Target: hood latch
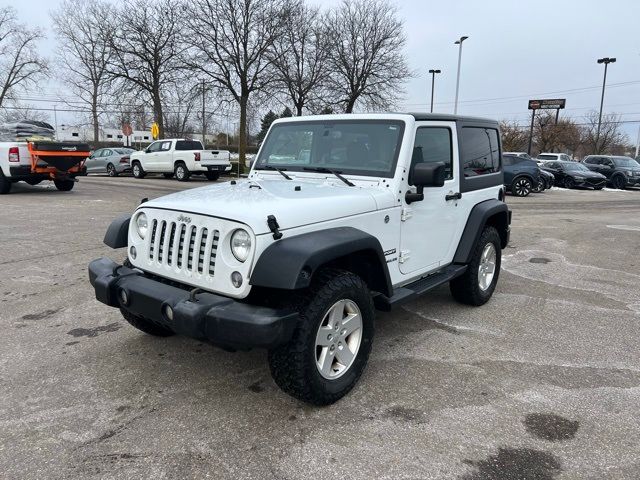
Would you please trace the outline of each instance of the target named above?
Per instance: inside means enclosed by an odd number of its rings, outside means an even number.
[[[273,234],[273,239],[275,240],[279,240],[283,235],[279,230],[280,227],[275,216],[270,214],[267,218],[267,223],[270,230]]]

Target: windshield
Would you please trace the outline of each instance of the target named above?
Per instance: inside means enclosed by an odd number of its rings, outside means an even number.
[[[557,158],[557,156],[555,155],[549,155],[540,154],[537,158],[541,159],[552,160],[556,160]]]
[[[613,160],[616,166],[621,167],[636,168],[640,168],[640,164],[633,159],[629,157],[613,157]]]
[[[276,166],[287,171],[302,171],[306,168],[316,168],[336,170],[345,174],[384,177],[393,177],[401,143],[404,123],[400,121],[358,120],[334,120],[284,123],[273,125],[260,151],[259,157],[256,162],[256,170],[264,169],[268,166]]]
[[[564,170],[573,171],[590,171],[588,168],[581,164],[576,162],[567,162],[562,164]]]

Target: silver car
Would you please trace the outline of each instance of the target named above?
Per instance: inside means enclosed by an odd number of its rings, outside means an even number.
[[[129,148],[117,147],[115,148],[104,148],[94,151],[85,163],[87,169],[87,173],[106,173],[110,176],[116,176],[121,173],[130,172],[131,168],[129,155],[136,150]]]

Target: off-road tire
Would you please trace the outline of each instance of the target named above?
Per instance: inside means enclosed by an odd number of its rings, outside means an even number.
[[[139,162],[137,161],[136,161],[132,163],[132,173],[133,177],[137,179],[141,179],[145,177],[146,173]]]
[[[113,177],[119,176],[118,175],[118,173],[114,165],[110,163],[109,163],[106,168],[106,169],[108,176]]]
[[[510,188],[512,195],[520,197],[525,197],[529,195],[533,190],[533,182],[529,178],[522,176],[515,178],[512,183]]]
[[[163,177],[167,179],[172,179],[174,176],[174,174],[172,173],[163,173]]]
[[[122,315],[126,321],[139,330],[149,335],[161,337],[167,337],[175,335],[176,333],[162,326],[157,324],[150,320],[133,314],[124,309],[120,309]]]
[[[67,180],[54,180],[54,184],[56,188],[60,191],[66,192],[70,191],[74,188],[75,182],[72,180],[65,179]]]
[[[491,297],[494,291],[499,277],[501,262],[501,240],[497,231],[494,227],[488,226],[484,228],[479,239],[474,248],[471,261],[465,273],[461,276],[455,279],[450,282],[450,289],[451,293],[456,300],[461,303],[474,306],[479,306],[485,304]],[[479,285],[479,271],[481,256],[486,245],[491,242],[496,250],[496,257],[495,272],[491,283],[487,290],[482,290]]]
[[[618,174],[612,178],[611,183],[613,188],[617,189],[624,190],[626,186],[626,181],[625,179],[622,175]]]
[[[174,175],[177,180],[182,182],[187,181],[189,180],[191,173],[183,162],[178,162],[175,164],[174,171]]]
[[[359,276],[347,271],[331,269],[318,272],[309,289],[292,300],[292,305],[299,313],[298,323],[291,339],[288,343],[269,351],[268,357],[271,373],[275,382],[283,391],[300,400],[315,405],[329,405],[340,399],[352,389],[360,377],[368,361],[374,335],[374,307],[370,292],[366,284]],[[348,370],[338,378],[330,380],[323,377],[316,366],[316,335],[326,313],[340,299],[348,299],[356,303],[360,311],[362,319],[362,334],[360,346],[355,359]]]
[[[9,194],[11,190],[12,184],[4,175],[1,169],[0,170],[0,194]]]
[[[219,179],[220,175],[220,173],[218,172],[214,172],[208,171],[204,173],[205,177],[210,181],[216,181]]]

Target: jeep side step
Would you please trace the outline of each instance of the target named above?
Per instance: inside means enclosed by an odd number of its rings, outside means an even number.
[[[383,295],[377,295],[374,299],[374,304],[377,310],[390,311],[393,307],[411,300],[443,284],[448,282],[461,275],[466,271],[467,265],[450,265],[435,273],[399,288],[394,289],[393,295],[390,298]]]

